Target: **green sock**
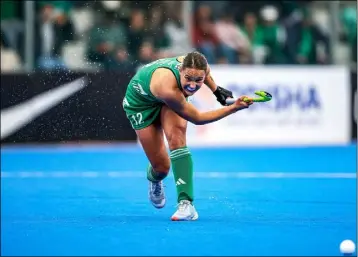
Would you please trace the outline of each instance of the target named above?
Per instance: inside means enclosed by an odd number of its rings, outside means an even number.
[[[187,147],[181,147],[183,148],[176,149],[171,151],[170,156],[172,167],[173,172],[176,185],[178,198],[178,202],[182,200],[186,200],[193,201],[193,163],[191,153]]]
[[[154,171],[151,165],[149,163],[147,170],[147,179],[150,181],[154,182],[158,182],[164,179],[167,175],[167,173],[159,172]]]

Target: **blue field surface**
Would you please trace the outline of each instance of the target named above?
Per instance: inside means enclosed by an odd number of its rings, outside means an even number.
[[[357,243],[357,145],[333,146],[270,148],[265,147],[219,148],[192,148],[195,169],[195,205],[200,218],[193,222],[172,222],[169,217],[176,211],[176,192],[172,174],[165,179],[167,199],[167,205],[162,209],[156,209],[149,203],[147,193],[148,184],[145,174],[147,159],[138,145],[113,145],[70,146],[30,146],[2,147],[1,158],[1,256],[63,255],[140,256],[274,256],[340,256],[339,245],[342,240],[350,239]]]

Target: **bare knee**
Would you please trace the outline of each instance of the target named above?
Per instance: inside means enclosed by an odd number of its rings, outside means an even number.
[[[173,126],[167,134],[166,132],[166,135],[170,150],[172,150],[184,147],[185,145],[186,147],[186,126]]]
[[[138,137],[145,153],[154,171],[167,174],[170,168],[170,161],[164,141],[163,132],[161,128],[154,124],[143,129],[136,131]]]

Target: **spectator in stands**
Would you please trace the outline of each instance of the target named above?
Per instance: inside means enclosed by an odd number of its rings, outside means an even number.
[[[257,18],[255,14],[251,12],[249,12],[244,15],[244,21],[242,27],[241,25],[241,30],[245,33],[248,38],[248,39],[252,45],[253,46],[257,45],[260,46],[263,44],[263,33],[262,29],[257,23]]]
[[[139,49],[138,58],[138,62],[137,67],[147,64],[155,60],[156,60],[154,45],[151,40],[146,40],[142,42],[142,44]]]
[[[279,25],[278,18],[279,14],[277,8],[273,6],[264,6],[260,11],[261,17],[263,21],[262,27],[263,39],[263,43],[267,50],[267,54],[264,61],[265,64],[286,64],[286,59],[284,51],[284,46],[286,38],[285,37],[285,30]]]
[[[115,48],[115,49],[112,57],[108,64],[108,69],[115,69],[120,70],[123,72],[130,72],[134,70],[135,68],[133,61],[128,54],[128,52],[125,45],[120,45]]]
[[[184,55],[189,52],[193,51],[194,49],[190,40],[190,37],[188,37],[188,33],[187,28],[184,27],[183,17],[182,13],[182,9],[181,8],[179,12],[178,10],[175,12],[171,13],[168,19],[164,25],[164,28],[170,40],[171,44],[168,50],[169,51],[171,56],[175,56]]]
[[[195,1],[196,8],[190,32],[184,27],[182,1],[175,2],[167,1],[162,2],[156,1],[99,1],[91,2],[51,1],[42,1],[41,18],[36,24],[35,44],[36,48],[36,60],[42,68],[51,68],[64,67],[61,58],[62,47],[75,36],[83,40],[78,44],[87,49],[87,63],[96,62],[102,63],[104,68],[129,67],[133,61],[135,66],[147,63],[151,60],[164,57],[181,55],[191,51],[195,48],[206,56],[209,63],[254,63],[275,64],[298,63],[306,64],[315,63],[329,63],[328,45],[329,41],[325,35],[307,19],[303,22],[299,21],[302,15],[297,15],[304,4],[297,4],[292,1],[243,2],[238,4],[231,1],[212,2],[208,1]],[[66,14],[72,7],[77,5],[84,6],[94,16],[99,16],[96,22],[90,20],[91,15],[84,16],[85,22],[79,18],[75,25],[80,28],[78,33],[73,32],[71,21]],[[348,35],[352,35],[349,41],[354,52],[357,38],[352,25],[357,23],[347,22],[345,28],[350,27]],[[280,13],[286,13],[285,30],[281,27],[282,21]],[[242,27],[235,24],[235,19],[241,20],[244,16]],[[254,16],[260,13],[261,7],[261,17]],[[188,33],[192,33],[192,37],[188,37]],[[263,22],[259,24],[259,17]],[[77,26],[79,22],[83,27]]]
[[[228,10],[221,14],[220,18],[216,21],[215,26],[215,30],[219,40],[220,44],[219,48],[221,52],[221,55],[225,57],[229,64],[236,64],[240,61],[247,63],[250,58],[251,54],[251,45],[249,40],[247,36],[243,32],[239,26],[235,22],[234,15]]]
[[[58,45],[55,44],[56,52],[57,55],[61,55],[63,45],[69,42],[74,40],[74,27],[66,12],[62,10],[58,10],[55,15],[55,26],[56,40]]]
[[[129,54],[130,55],[132,59],[137,60],[139,57],[139,50],[140,48],[147,36],[145,25],[145,16],[144,11],[137,9],[132,11],[130,18],[130,23],[128,28],[127,29],[128,40],[127,41],[127,47]]]
[[[229,1],[219,1],[201,0],[194,0],[196,1],[192,1],[193,8],[196,9],[197,9],[201,6],[207,6],[211,9],[213,18],[216,19],[226,12],[226,10],[230,7],[232,8],[235,4],[237,7],[237,3],[233,4],[230,5]],[[241,2],[240,5],[242,4]]]
[[[166,23],[165,16],[165,10],[159,5],[157,6],[153,6],[149,11],[149,20],[148,24],[146,28],[147,32],[145,33],[152,39],[156,52],[157,58],[165,58],[170,56],[170,54],[168,50],[171,44],[169,36],[165,30],[164,29],[165,21]]]
[[[206,56],[208,63],[212,64],[218,62],[218,58],[220,58],[220,41],[216,33],[214,24],[214,20],[212,16],[212,11],[210,7],[205,5],[199,6],[194,15],[193,34],[192,39],[193,37],[193,43],[195,48],[200,52]]]
[[[329,41],[327,36],[323,34],[321,30],[312,22],[311,15],[308,9],[303,9],[303,20],[295,25],[295,29],[298,34],[298,39],[296,45],[291,39],[292,47],[295,47],[295,51],[296,63],[301,64],[326,64],[330,62],[328,58],[329,54]]]
[[[67,13],[72,9],[74,1],[75,2],[77,1],[65,0],[41,0],[39,1],[35,1],[42,6],[46,6],[50,5],[56,10],[60,10],[66,13]]]
[[[350,47],[350,55],[351,59],[350,61],[354,63],[357,63],[357,10],[355,5],[351,3],[348,5],[343,6],[342,10],[341,11],[341,18],[344,36],[347,42]]]
[[[87,55],[89,60],[93,62],[103,64],[105,68],[108,66],[111,59],[117,46],[123,45],[127,45],[127,35],[126,30],[122,23],[114,18],[114,13],[104,12],[99,16],[99,22],[94,25],[89,31],[88,44]]]
[[[65,43],[73,39],[74,30],[71,22],[68,18],[66,13],[60,9],[54,10],[54,6],[47,4],[43,6],[42,5],[39,19],[36,21],[35,30],[36,31],[35,36],[35,55],[36,61],[38,68],[43,69],[49,69],[66,68],[62,59],[62,49]]]
[[[244,19],[243,24],[241,28],[244,34],[247,36],[252,48],[252,53],[253,63],[259,64],[263,63],[264,59],[267,54],[267,51],[264,45],[263,38],[263,32],[262,28],[257,22],[257,18],[255,14],[251,12],[249,12],[244,15]]]

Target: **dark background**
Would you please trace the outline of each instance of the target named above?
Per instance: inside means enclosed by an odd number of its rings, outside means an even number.
[[[356,124],[357,117],[354,117],[354,115],[358,116],[358,110],[354,110],[354,108],[358,106],[358,104],[354,104],[356,103],[354,102],[358,100],[357,91],[357,72],[352,72],[351,75],[351,84],[352,88],[351,92],[352,92],[351,96],[352,112],[351,117],[352,123],[351,121],[352,140],[357,140],[357,122]]]
[[[68,72],[37,72],[29,74],[1,74],[1,110],[29,99],[42,92],[74,80],[83,76],[87,76],[89,81],[89,85],[73,96],[67,99],[12,135],[2,140],[2,143],[55,142],[78,141],[91,141],[95,140],[108,141],[132,141],[136,140],[136,136],[128,121],[122,108],[122,102],[128,82],[133,74],[124,73],[119,71],[109,71],[97,73],[90,73]]]

